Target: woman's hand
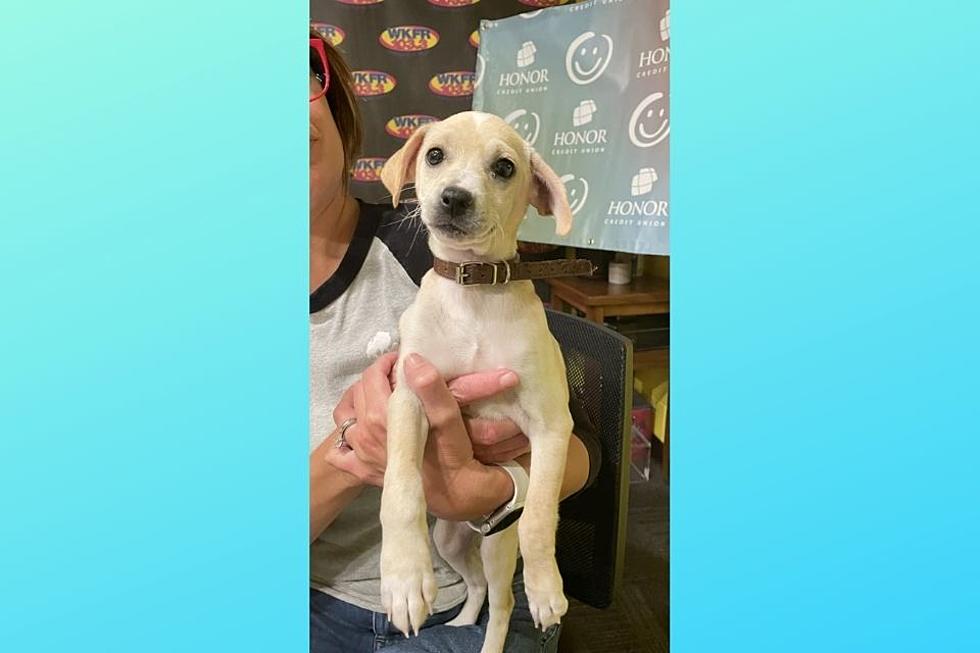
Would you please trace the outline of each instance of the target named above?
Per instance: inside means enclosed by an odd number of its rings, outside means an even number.
[[[448,500],[447,493],[469,492],[471,485],[486,481],[487,470],[477,463],[490,463],[511,460],[530,450],[527,439],[512,422],[462,418],[459,407],[497,394],[516,385],[518,380],[513,372],[500,370],[471,374],[456,378],[447,386],[432,365],[422,360],[421,365],[406,362],[406,375],[410,384],[423,403],[430,423],[430,431],[423,464],[423,472],[427,493],[435,504],[430,506],[434,513],[450,511],[457,502]],[[345,438],[349,446],[337,450],[334,439],[327,448],[327,459],[332,465],[355,478],[362,484],[382,486],[386,461],[387,404],[392,390],[390,381],[397,354],[391,352],[381,357],[363,373],[361,379],[346,391],[334,412],[335,423],[340,424],[349,417],[356,417],[357,423],[348,429]],[[479,490],[493,490],[491,482]]]
[[[485,464],[501,463],[513,460],[530,451],[530,444],[528,438],[523,434],[518,426],[509,420],[496,421],[479,418],[463,417],[470,437],[475,458]],[[453,391],[453,382],[449,383],[449,390]],[[461,377],[457,380],[465,379],[469,377]]]
[[[358,421],[348,428],[345,437],[348,446],[338,448],[334,439],[326,452],[327,460],[336,468],[352,476],[363,485],[382,486],[386,463],[387,405],[392,389],[389,379],[398,357],[397,351],[383,355],[363,372],[361,378],[345,392],[333,413],[335,424],[339,425],[352,416]]]
[[[484,465],[474,457],[474,451],[459,406],[468,402],[486,398],[516,385],[518,380],[514,372],[500,371],[480,381],[471,377],[466,384],[457,383],[455,393],[446,383],[434,366],[416,353],[405,360],[405,379],[421,402],[429,423],[429,432],[422,463],[422,480],[429,512],[436,516],[458,521],[473,518],[491,511],[506,501],[514,490],[509,476],[498,467]]]
[[[474,457],[482,463],[490,464],[510,461],[530,451],[529,441],[517,425],[510,420],[492,420],[480,418],[472,418],[464,415],[463,420],[471,442]],[[519,381],[516,375],[508,369],[473,373],[461,376],[449,381],[448,388],[460,408],[479,400],[491,397],[506,389],[516,386]]]

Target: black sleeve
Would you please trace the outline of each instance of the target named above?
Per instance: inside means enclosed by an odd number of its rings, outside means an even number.
[[[372,209],[380,212],[377,235],[401,264],[412,280],[419,285],[423,276],[432,266],[432,256],[428,246],[428,231],[418,216],[413,214],[414,204],[401,204],[395,208],[372,204]]]
[[[589,462],[589,469],[588,476],[583,488],[568,498],[575,496],[593,485],[597,477],[602,461],[602,451],[597,430],[574,391],[571,391],[569,406],[574,423],[573,432],[583,444],[588,452]]]

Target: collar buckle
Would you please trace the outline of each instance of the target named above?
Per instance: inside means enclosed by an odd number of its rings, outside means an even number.
[[[482,265],[482,261],[464,261],[466,262],[459,263],[455,271],[455,279],[456,283],[463,286],[476,285],[476,282],[471,282],[470,277],[472,273],[467,269],[467,266]]]

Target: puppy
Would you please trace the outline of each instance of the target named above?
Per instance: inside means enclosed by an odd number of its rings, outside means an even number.
[[[482,653],[502,652],[514,600],[511,589],[519,543],[524,562],[525,586],[532,618],[543,629],[558,622],[568,608],[555,556],[559,495],[573,423],[568,407],[569,396],[562,354],[547,325],[545,312],[529,280],[466,287],[429,270],[415,300],[400,319],[400,357],[395,370],[397,382],[388,406],[388,458],[381,503],[383,538],[381,559],[382,601],[393,623],[406,635],[421,628],[435,599],[436,589],[427,542],[426,507],[419,469],[429,426],[421,404],[404,379],[403,360],[413,352],[430,360],[446,379],[479,370],[505,367],[514,370],[522,381],[516,389],[467,408],[468,414],[491,419],[511,418],[529,438],[532,454],[530,481],[523,513],[517,524],[489,537],[479,537],[466,523],[438,522],[433,534],[438,552],[465,579],[469,597],[452,625],[474,624],[489,591],[489,623]],[[554,215],[558,235],[568,234],[572,219],[563,184],[555,173],[507,123],[490,113],[465,112],[420,128],[387,162],[380,175],[396,206],[403,186],[413,181],[434,256],[445,261],[509,261],[517,256],[517,230],[530,202],[544,215]]]

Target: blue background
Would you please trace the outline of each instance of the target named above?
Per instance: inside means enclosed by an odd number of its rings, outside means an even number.
[[[158,5],[58,2],[33,9],[5,5],[0,18],[0,68],[3,72],[0,151],[0,651],[301,651],[307,648],[308,547],[307,262],[307,6],[303,3],[179,2]]]
[[[675,653],[710,651],[974,651],[980,649],[980,441],[978,433],[978,236],[978,9],[964,2],[677,2],[672,9],[672,467],[671,472],[672,646]]]
[[[0,22],[0,67],[4,72],[0,157],[0,646],[10,651],[306,651],[307,373],[305,4],[177,1],[161,9],[121,3],[48,3],[36,11],[5,7]],[[672,11],[672,172],[673,224],[672,645],[675,651],[976,650],[980,585],[977,440],[977,157],[976,10],[959,3],[679,3]]]

